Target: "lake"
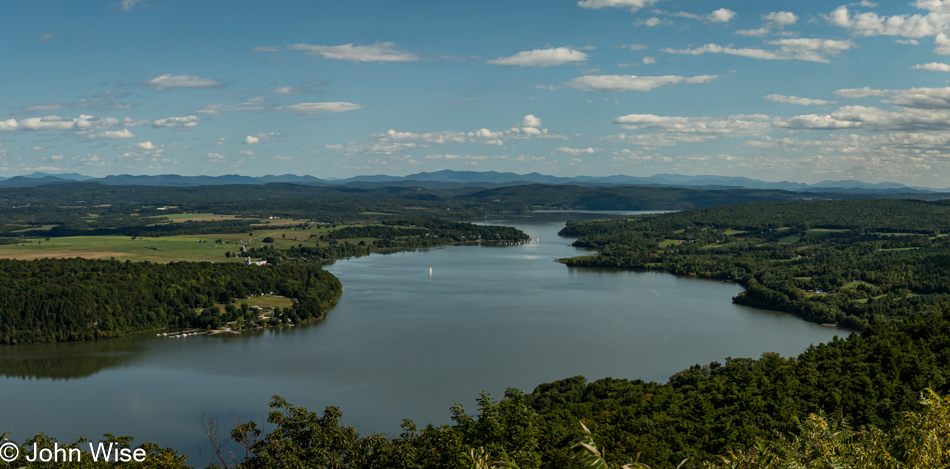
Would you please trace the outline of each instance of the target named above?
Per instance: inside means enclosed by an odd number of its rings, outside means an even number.
[[[402,419],[411,418],[419,425],[449,423],[449,407],[458,401],[472,414],[480,390],[500,398],[507,386],[530,392],[538,384],[577,375],[666,381],[669,376],[693,364],[733,357],[757,357],[768,350],[794,356],[810,345],[848,332],[808,323],[788,315],[735,305],[729,299],[743,289],[734,283],[677,277],[661,273],[567,268],[555,259],[588,253],[569,246],[572,239],[556,236],[567,218],[586,215],[547,213],[488,222],[518,227],[539,241],[512,247],[446,247],[341,260],[326,269],[341,279],[345,292],[325,321],[306,326],[265,331],[237,336],[194,336],[180,339],[158,338],[153,333],[100,342],[0,347],[0,384],[4,398],[0,432],[14,431],[14,442],[42,431],[69,443],[81,435],[95,441],[105,432],[170,446],[190,456],[197,467],[195,444],[203,442],[200,413],[217,414],[227,426],[235,417],[263,422],[272,394],[319,413],[329,404],[341,407],[344,422],[365,433],[382,432],[396,436]]]

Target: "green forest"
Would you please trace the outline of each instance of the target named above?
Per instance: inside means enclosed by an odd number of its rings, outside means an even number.
[[[733,299],[736,303],[795,314],[807,320],[861,330],[874,323],[900,319],[914,313],[937,313],[950,309],[950,237],[945,233],[950,225],[950,204],[907,200],[846,200],[803,203],[756,203],[658,215],[569,222],[560,234],[579,237],[574,246],[598,249],[599,255],[565,259],[567,266],[625,268],[665,271],[679,275],[735,281],[747,288]]]
[[[139,263],[74,258],[24,261],[0,259],[0,343],[11,344],[85,340],[115,337],[139,331],[166,328],[216,328],[249,312],[231,305],[233,300],[272,292],[294,299],[294,304],[285,314],[294,322],[323,317],[336,302],[342,291],[341,283],[333,276],[318,267],[287,263],[275,266],[249,268],[236,263]],[[225,305],[222,311],[217,304]]]

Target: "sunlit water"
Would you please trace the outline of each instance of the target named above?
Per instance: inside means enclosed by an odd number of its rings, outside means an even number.
[[[500,397],[506,387],[516,387],[529,392],[538,384],[576,375],[664,381],[672,374],[691,365],[731,357],[756,357],[767,350],[795,356],[809,345],[846,333],[781,314],[734,305],[729,299],[743,289],[736,284],[676,277],[666,274],[565,267],[554,260],[585,253],[568,246],[572,239],[556,236],[567,215],[547,214],[491,222],[520,228],[541,241],[514,247],[448,247],[343,260],[328,268],[344,284],[344,295],[325,321],[313,325],[238,336],[198,336],[181,339],[158,338],[151,334],[93,343],[0,347],[1,432],[15,430],[14,442],[43,431],[67,442],[82,436],[93,439],[106,432],[169,446],[196,458],[195,444],[203,441],[200,412],[216,413],[225,425],[232,422],[231,414],[246,420],[264,421],[270,396],[278,394],[315,412],[334,404],[342,409],[345,423],[367,432],[397,433],[404,417],[420,423],[449,423],[449,407],[456,401],[474,411],[474,401],[482,389]]]

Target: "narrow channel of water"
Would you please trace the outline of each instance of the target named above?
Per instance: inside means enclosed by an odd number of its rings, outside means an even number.
[[[540,214],[490,222],[518,227],[541,241],[514,247],[448,247],[343,260],[327,268],[344,283],[344,296],[325,321],[304,327],[268,331],[242,336],[197,336],[180,339],[157,338],[152,334],[95,343],[0,347],[0,381],[4,398],[0,432],[14,430],[14,442],[43,431],[69,443],[81,435],[94,440],[104,432],[155,442],[195,456],[195,444],[202,441],[200,412],[214,413],[230,424],[230,413],[246,420],[264,421],[270,396],[278,394],[315,412],[334,404],[343,410],[344,422],[366,432],[397,434],[403,417],[422,423],[449,423],[449,406],[458,401],[474,412],[474,401],[482,389],[500,397],[507,386],[530,392],[538,384],[577,375],[665,381],[670,375],[693,364],[733,357],[756,357],[767,350],[795,356],[808,346],[847,332],[808,323],[788,315],[733,305],[729,299],[742,290],[737,284],[675,277],[667,274],[568,268],[554,261],[581,253],[556,233],[564,226],[565,214]]]

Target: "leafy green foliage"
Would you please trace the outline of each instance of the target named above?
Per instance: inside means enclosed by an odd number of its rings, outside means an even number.
[[[950,309],[950,238],[941,233],[950,223],[950,207],[944,204],[905,200],[848,200],[810,203],[766,203],[739,205],[645,217],[625,217],[587,222],[570,222],[560,234],[582,236],[574,246],[597,248],[601,255],[569,259],[567,265],[661,270],[681,275],[737,281],[747,288],[733,299],[737,303],[792,313],[812,322],[833,323],[860,331],[872,323],[905,317],[914,313],[932,313]]]
[[[138,263],[74,258],[27,261],[0,259],[0,343],[14,344],[81,340],[114,337],[137,331],[168,327],[191,328],[214,328],[237,318],[241,311],[227,307],[224,313],[214,307],[216,303],[227,304],[236,299],[272,292],[296,299],[290,314],[300,320],[320,318],[334,305],[342,291],[341,285],[335,277],[315,265],[292,264],[264,267],[251,267],[230,263]]]

